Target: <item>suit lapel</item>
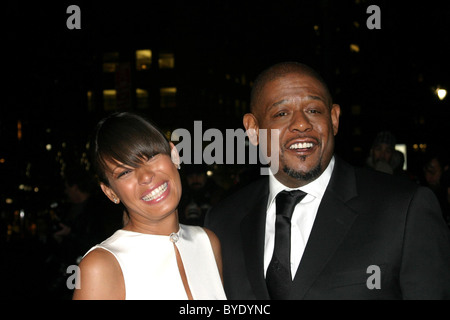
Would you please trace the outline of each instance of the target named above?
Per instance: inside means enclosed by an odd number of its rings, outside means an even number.
[[[333,254],[342,241],[357,215],[346,203],[349,200],[357,195],[354,169],[341,160],[337,158],[331,179],[318,210],[316,218],[301,261],[294,280],[292,294],[292,299],[302,299]]]
[[[253,202],[254,206],[248,209],[249,214],[245,216],[241,223],[241,233],[245,259],[248,278],[255,294],[256,299],[269,299],[269,297],[264,277],[264,265],[263,261],[264,257],[265,229],[267,202],[269,190],[268,178],[265,179],[257,193],[256,201],[251,201],[249,198],[249,204]]]

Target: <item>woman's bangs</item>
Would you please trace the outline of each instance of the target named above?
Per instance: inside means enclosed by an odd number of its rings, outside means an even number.
[[[135,130],[128,129],[128,131],[123,133],[115,144],[109,148],[109,152],[103,155],[105,159],[119,165],[121,164],[133,167],[137,167],[141,165],[149,159],[158,154],[170,154],[170,148],[167,140],[159,132],[152,130],[139,130],[139,128],[134,127]]]

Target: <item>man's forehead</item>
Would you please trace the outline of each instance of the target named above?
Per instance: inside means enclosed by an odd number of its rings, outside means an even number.
[[[265,85],[261,96],[267,99],[284,100],[304,98],[316,100],[321,100],[326,103],[328,99],[328,94],[321,82],[313,77],[305,75],[287,75],[287,76],[274,79]]]
[[[316,86],[322,88],[320,89],[324,89],[324,86],[322,82],[314,76],[308,73],[294,72],[290,72],[292,73],[281,74],[267,81],[266,86],[272,83],[292,83],[297,85],[308,86]]]

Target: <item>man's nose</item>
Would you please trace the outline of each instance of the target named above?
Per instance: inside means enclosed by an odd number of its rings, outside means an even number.
[[[305,113],[301,110],[297,111],[294,111],[291,122],[290,126],[290,130],[293,131],[297,131],[295,130],[302,132],[310,131],[312,129],[312,125],[309,119]]]

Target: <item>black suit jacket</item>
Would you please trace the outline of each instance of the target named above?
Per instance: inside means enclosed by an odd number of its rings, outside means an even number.
[[[353,167],[336,157],[335,167],[321,203],[299,267],[293,281],[290,299],[450,299],[450,233],[442,217],[438,202],[430,190],[393,176]],[[221,202],[210,211],[205,221],[206,227],[215,232],[221,241],[223,260],[225,290],[229,299],[269,299],[264,277],[263,262],[266,209],[269,190],[268,177],[263,177]],[[367,285],[380,284],[380,289]],[[374,265],[380,272],[369,268]]]

